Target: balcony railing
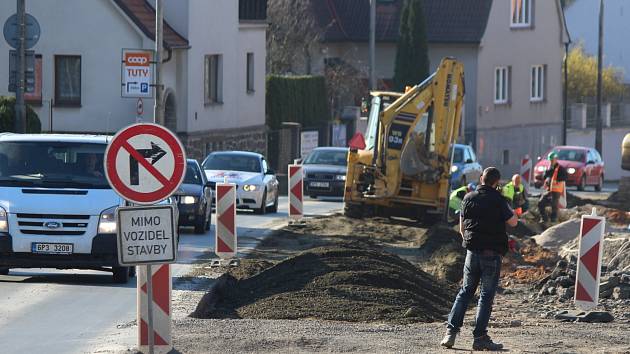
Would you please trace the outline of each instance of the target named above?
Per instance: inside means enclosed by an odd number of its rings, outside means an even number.
[[[267,0],[239,0],[239,21],[266,21],[267,17]]]

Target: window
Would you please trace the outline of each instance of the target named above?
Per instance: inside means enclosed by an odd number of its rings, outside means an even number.
[[[474,150],[471,148],[469,148],[469,152],[472,160],[474,161],[472,162],[476,162],[477,160]]]
[[[55,104],[59,106],[81,106],[81,56],[64,56],[60,55],[55,57]]]
[[[509,165],[510,163],[510,161],[509,150],[503,150],[503,165]]]
[[[215,104],[222,103],[223,96],[222,95],[222,55],[205,55],[204,76],[204,100],[205,104]]]
[[[532,0],[511,0],[511,27],[531,27],[531,16]]]
[[[536,102],[537,101],[542,101],[544,98],[545,73],[545,65],[536,65],[531,67],[531,75],[530,81],[531,85],[530,94],[530,101]]]
[[[247,90],[248,93],[252,93],[255,91],[254,88],[254,53],[247,53],[247,65],[246,69],[247,75],[246,81],[247,80],[246,84]]]
[[[503,104],[508,103],[509,95],[509,67],[504,66],[495,68],[495,96],[494,100],[495,104]]]

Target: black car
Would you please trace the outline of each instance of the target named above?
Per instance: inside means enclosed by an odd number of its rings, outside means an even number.
[[[208,230],[210,226],[212,191],[208,182],[197,161],[193,159],[188,159],[185,177],[183,182],[174,195],[178,205],[179,215],[179,226],[194,226],[195,233],[201,234]]]
[[[303,162],[305,195],[315,198],[319,196],[329,196],[342,197],[344,194],[346,176],[348,148],[332,147],[321,147],[313,150]]]

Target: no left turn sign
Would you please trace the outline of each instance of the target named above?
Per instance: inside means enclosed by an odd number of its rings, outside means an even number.
[[[180,185],[184,177],[186,162],[185,152],[181,143],[175,135],[165,128],[156,124],[143,123],[129,126],[116,134],[107,147],[105,154],[105,168],[106,176],[112,188],[126,200],[139,204],[153,204],[169,197]]]

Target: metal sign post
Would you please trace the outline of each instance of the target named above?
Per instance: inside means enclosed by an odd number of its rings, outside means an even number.
[[[171,349],[171,307],[170,302],[171,284],[169,264],[176,261],[177,247],[177,228],[172,205],[152,205],[166,199],[176,191],[183,180],[185,172],[186,160],[184,149],[176,135],[159,124],[133,124],[118,132],[109,143],[105,153],[105,168],[106,176],[112,189],[130,203],[142,204],[146,206],[120,207],[117,212],[119,265],[145,265],[142,269],[146,271],[146,284],[142,284],[143,274],[139,275],[138,296],[139,347],[142,352],[148,345],[148,353],[154,353],[156,346],[159,352]],[[146,308],[143,303],[145,290],[148,298]],[[143,309],[147,309],[146,317]]]

